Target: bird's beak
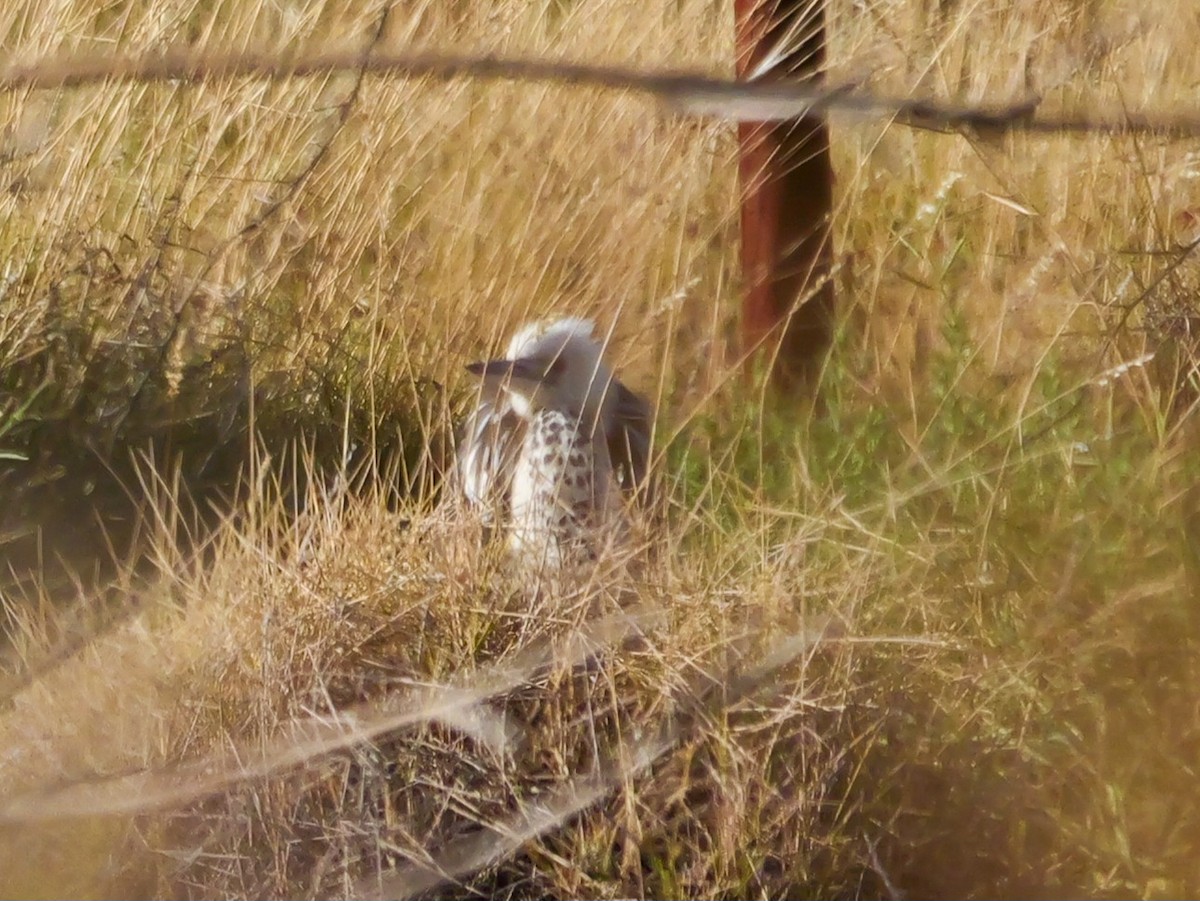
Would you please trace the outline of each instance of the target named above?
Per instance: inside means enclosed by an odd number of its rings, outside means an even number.
[[[536,382],[542,381],[545,375],[544,366],[540,366],[536,361],[529,359],[506,360],[502,359],[468,364],[466,368],[470,373],[484,379],[495,380],[518,380]]]

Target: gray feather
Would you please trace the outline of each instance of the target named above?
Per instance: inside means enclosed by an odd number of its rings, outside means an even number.
[[[456,468],[459,488],[469,505],[479,510],[485,522],[492,524],[498,515],[501,519],[506,515],[513,469],[524,437],[526,423],[510,409],[499,403],[481,401],[461,427],[456,456]]]
[[[617,380],[613,385],[616,399],[613,426],[607,437],[609,453],[619,486],[626,495],[643,494],[647,475],[653,425],[653,413],[650,403]]]

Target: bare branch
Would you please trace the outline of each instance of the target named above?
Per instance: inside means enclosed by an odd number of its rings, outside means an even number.
[[[890,118],[914,127],[985,132],[1079,133],[1137,133],[1180,137],[1200,134],[1200,110],[1160,110],[1094,109],[1088,112],[1037,114],[1043,102],[1037,96],[1000,104],[971,106],[936,100],[893,96],[842,86],[825,87],[801,82],[740,82],[693,72],[654,71],[535,58],[387,51],[360,47],[303,51],[290,55],[249,52],[220,53],[179,49],[153,55],[116,57],[74,56],[0,66],[0,91],[75,87],[109,81],[196,82],[227,78],[285,79],[352,69],[367,74],[448,81],[461,78],[489,81],[541,82],[628,91],[653,97],[677,113],[741,121],[787,120],[814,113],[842,113],[871,118]]]

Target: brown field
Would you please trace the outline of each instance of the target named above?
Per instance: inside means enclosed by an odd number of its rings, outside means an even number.
[[[591,88],[336,75],[279,80],[117,83],[0,95],[0,854],[0,896],[320,897],[379,893],[501,897],[1174,897],[1200,894],[1200,565],[1195,298],[1200,272],[1185,245],[1200,237],[1200,156],[1194,142],[1142,137],[968,137],[834,118],[836,285],[842,326],[814,402],[773,396],[739,374],[736,148],[731,124],[669,116],[647,99]],[[452,426],[472,397],[465,369],[530,316],[594,315],[626,380],[655,400],[663,512],[639,566],[533,592],[472,529],[435,502]],[[11,60],[180,46],[281,52],[301,46],[363,46],[527,55],[730,74],[733,50],[729,0],[121,0],[0,3],[0,51]],[[1171,0],[829,0],[830,78],[899,93],[1002,103],[1036,90],[1061,109],[1196,105],[1200,11]]]

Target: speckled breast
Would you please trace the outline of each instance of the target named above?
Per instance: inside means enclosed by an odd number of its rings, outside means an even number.
[[[540,411],[530,423],[514,474],[512,489],[512,546],[520,555],[535,558],[529,562],[558,567],[569,558],[589,558],[595,553],[591,537],[602,521],[611,480],[610,465],[603,440],[593,441],[591,435],[583,433],[578,419],[562,411]]]

